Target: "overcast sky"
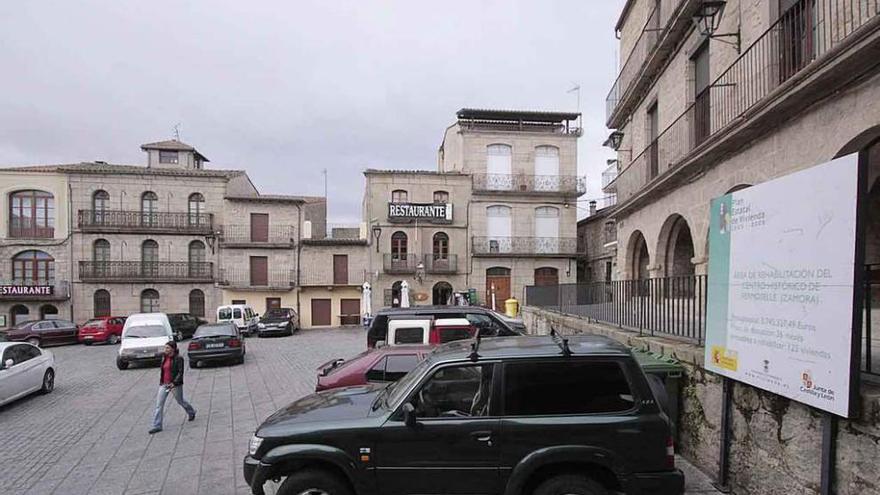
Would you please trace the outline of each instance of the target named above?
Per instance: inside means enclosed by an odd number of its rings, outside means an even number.
[[[181,140],[195,146],[211,160],[210,167],[245,169],[261,192],[323,195],[322,168],[329,172],[330,222],[359,221],[364,168],[436,168],[436,153],[444,131],[461,107],[557,110],[576,110],[576,95],[567,91],[579,83],[585,132],[579,143],[579,170],[589,181],[587,198],[600,196],[599,179],[610,153],[600,145],[607,133],[604,127],[604,98],[615,76],[616,41],[612,30],[624,0],[386,1],[175,1],[125,2],[113,0],[0,2],[0,162],[2,166],[99,160],[127,164],[145,163],[139,144],[171,138],[173,125],[180,123]]]

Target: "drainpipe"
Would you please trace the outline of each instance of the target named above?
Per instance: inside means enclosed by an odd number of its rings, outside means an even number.
[[[73,236],[71,235],[73,231],[73,225],[72,227],[73,217],[72,212],[73,212],[72,189],[68,176],[67,188],[68,190],[68,227],[69,259],[68,268],[69,266],[68,277],[69,279],[68,288],[70,316],[70,320],[74,321],[75,300],[74,299],[73,282],[74,260],[73,256],[74,252],[73,245]]]
[[[301,315],[301,305],[300,301],[301,285],[301,268],[302,234],[302,203],[298,203],[296,206],[298,211],[298,224],[296,228],[297,231],[296,246],[296,310],[298,315]],[[303,325],[301,321],[299,325]],[[326,221],[326,214],[325,216],[325,223]]]

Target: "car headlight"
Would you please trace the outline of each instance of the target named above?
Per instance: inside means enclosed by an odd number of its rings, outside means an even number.
[[[254,456],[263,442],[263,438],[253,435],[249,442],[248,451],[249,455]]]

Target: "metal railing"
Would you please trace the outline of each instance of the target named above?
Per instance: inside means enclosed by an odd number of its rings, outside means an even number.
[[[740,117],[787,81],[824,55],[880,12],[880,0],[801,0],[788,10],[732,63],[719,77],[696,97],[694,102],[620,172],[615,182],[619,200],[625,201],[689,157],[693,150],[726,127],[739,121]]]
[[[10,238],[35,239],[49,239],[54,238],[54,227],[48,226],[22,226],[10,225],[8,234]]]
[[[517,174],[472,174],[473,191],[478,192],[503,193],[513,193],[520,194],[524,193],[539,194],[583,194],[586,190],[586,182],[584,177],[569,175],[539,175]]]
[[[149,212],[122,210],[87,210],[78,210],[77,221],[78,227],[83,230],[96,232],[111,231],[127,231],[146,232],[163,231],[187,233],[210,234],[213,230],[213,213],[163,212]]]
[[[129,261],[79,261],[79,278],[84,281],[127,282],[141,281],[154,282],[210,282],[214,281],[213,262]]]
[[[265,238],[259,238],[252,236],[251,225],[224,225],[220,227],[220,242],[227,245],[234,244],[250,245],[273,244],[291,245],[295,243],[296,234],[295,227],[291,225],[269,225],[267,234]]]
[[[441,274],[448,274],[457,273],[458,269],[458,261],[457,254],[448,254],[443,257],[437,256],[433,254],[424,254],[424,264],[426,273]]]
[[[530,132],[580,136],[583,133],[581,128],[570,123],[534,122],[522,121],[524,122],[490,120],[458,119],[459,124],[463,129],[470,130],[479,130],[509,132]]]
[[[473,254],[494,256],[505,255],[523,255],[530,256],[553,255],[569,255],[574,256],[578,254],[577,237],[528,237],[524,236],[510,237],[474,236],[472,240]]]
[[[661,278],[544,286],[527,286],[526,291],[526,305],[578,316],[636,331],[641,335],[653,335],[658,334],[674,336],[702,343],[705,334],[706,297],[707,278],[704,274]]]
[[[402,274],[415,273],[416,271],[419,260],[419,255],[410,253],[408,254],[396,254],[386,253],[383,257],[383,269],[385,273],[394,274]]]
[[[270,267],[267,272],[266,281],[260,280],[261,276],[253,277],[248,268],[231,268],[227,267],[218,269],[217,283],[222,286],[238,287],[242,288],[285,289],[289,289],[296,286],[297,281],[295,269],[285,268],[274,269]]]
[[[601,182],[602,186],[602,190],[607,193],[612,193],[615,191],[614,182],[618,175],[618,165],[616,161],[609,165],[602,173]]]
[[[660,9],[656,8],[651,12],[648,19],[621,68],[615,81],[606,98],[606,120],[610,121],[620,102],[636,79],[645,63],[652,55],[662,34],[672,17],[684,0],[675,0],[668,3]]]
[[[332,266],[318,267],[302,266],[301,270],[299,282],[301,286],[332,286],[336,285],[359,286],[363,284],[367,279],[366,272],[363,268],[357,269],[350,263],[346,276],[339,280],[335,279],[335,275]]]

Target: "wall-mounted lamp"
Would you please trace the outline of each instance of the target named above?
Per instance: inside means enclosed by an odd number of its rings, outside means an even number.
[[[376,248],[376,252],[379,252],[379,240],[381,236],[382,230],[380,226],[375,224],[372,228],[372,233],[375,240]]]
[[[608,137],[603,144],[604,147],[608,147],[616,151],[620,148],[624,136],[623,132],[615,130]]]
[[[726,0],[704,0],[699,7],[693,16],[693,21],[699,33],[704,36],[710,39],[715,39],[735,47],[738,53],[740,53],[741,47],[741,39],[740,32],[721,34],[715,34],[719,28],[724,10],[726,6]],[[723,38],[733,38],[735,41],[730,41]]]

